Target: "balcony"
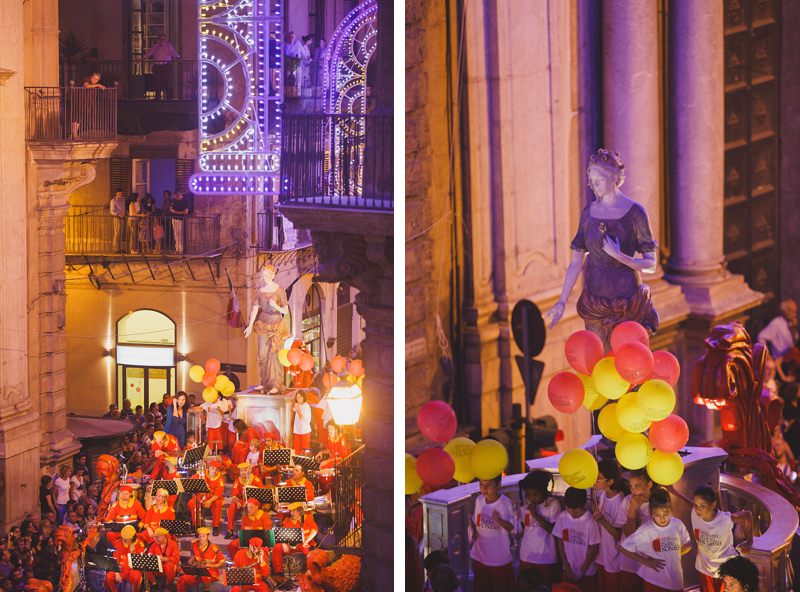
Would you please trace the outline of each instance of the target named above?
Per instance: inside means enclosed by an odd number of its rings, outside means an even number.
[[[213,257],[220,254],[220,216],[187,216],[177,228],[173,224],[174,218],[162,216],[149,216],[145,218],[115,218],[108,213],[101,213],[96,210],[91,212],[65,216],[65,252],[68,262],[83,262],[88,259],[128,260],[165,259],[178,259],[190,257]],[[184,248],[181,253],[177,247],[181,240]],[[175,233],[180,227],[180,234],[177,238]]]
[[[269,253],[298,250],[311,246],[310,234],[307,230],[294,228],[291,223],[277,210],[257,213],[256,250],[261,253]]]
[[[67,87],[26,87],[26,142],[58,144],[116,142],[117,136],[117,89],[113,87],[104,89],[92,89],[71,86]]]
[[[337,114],[285,114],[282,121],[281,181],[280,200],[281,208],[297,226],[316,230],[390,235],[392,230],[393,196],[393,119],[390,115]]]

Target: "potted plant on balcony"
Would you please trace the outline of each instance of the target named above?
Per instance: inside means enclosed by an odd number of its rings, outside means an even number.
[[[300,82],[298,73],[303,59],[296,57],[285,57],[284,60],[285,73],[284,96],[289,97],[298,97],[300,94]]]

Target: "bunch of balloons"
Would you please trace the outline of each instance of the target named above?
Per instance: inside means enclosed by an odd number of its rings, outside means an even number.
[[[235,391],[235,386],[226,375],[220,375],[220,361],[215,358],[209,358],[203,366],[195,365],[190,368],[189,375],[192,381],[203,384],[205,388],[202,392],[203,400],[211,403],[216,402],[220,394],[226,397],[232,396]]]
[[[300,342],[300,347],[293,346],[289,349],[282,349],[278,351],[278,360],[284,367],[288,368],[292,366],[296,366],[303,371],[312,371],[315,366],[315,359],[311,354],[301,350],[302,342]]]
[[[567,340],[564,350],[568,361],[575,372],[562,372],[553,377],[548,386],[548,399],[556,409],[565,413],[573,413],[583,406],[592,411],[599,410],[598,426],[603,436],[615,443],[615,455],[622,466],[630,470],[646,468],[653,481],[663,485],[670,485],[678,481],[683,473],[683,462],[678,452],[686,445],[689,435],[688,426],[680,416],[672,414],[677,400],[673,389],[680,375],[679,361],[668,351],[651,351],[647,330],[635,321],[626,321],[616,326],[611,335],[611,352],[605,353],[602,341],[597,335],[587,330],[574,332]],[[566,482],[574,487],[591,488],[597,477],[597,464],[593,456],[580,448],[562,455],[559,469]]]
[[[416,458],[406,453],[405,476],[405,494],[410,495],[416,493],[424,483],[436,487],[445,485],[453,479],[462,483],[468,483],[476,479],[491,479],[501,474],[508,464],[508,454],[506,448],[498,441],[491,439],[485,439],[476,443],[467,437],[454,437],[457,429],[457,421],[455,413],[451,406],[442,401],[430,401],[421,408],[417,418],[417,423],[422,434],[437,445],[425,450]]]

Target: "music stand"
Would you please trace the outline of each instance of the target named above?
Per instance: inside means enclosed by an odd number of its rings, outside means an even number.
[[[204,519],[202,507],[198,495],[210,492],[207,482],[201,478],[180,479],[181,490],[185,493],[190,494],[195,496],[195,514],[194,519],[195,523],[201,526],[204,525]]]
[[[208,577],[211,575],[208,569],[204,567],[200,566],[196,566],[187,564],[181,564],[181,570],[184,574],[189,575],[200,577]]]
[[[149,585],[148,572],[159,573],[164,573],[160,556],[144,554],[128,554],[128,563],[130,568],[139,571],[143,571],[143,580],[145,584],[145,589],[150,590]]]
[[[292,460],[295,465],[301,465],[307,474],[310,471],[320,471],[320,462],[316,459],[312,457],[300,455],[296,455],[292,454]]]
[[[169,533],[174,535],[179,538],[186,536],[191,536],[195,534],[194,526],[189,522],[178,520],[160,520],[159,526],[166,529]]]
[[[278,495],[278,503],[306,502],[306,488],[303,486],[292,486],[288,487],[277,487]]]
[[[277,527],[273,529],[274,533],[275,543],[285,543],[291,546],[296,546],[303,543],[303,537],[302,528],[295,528]]]
[[[274,504],[274,493],[272,488],[263,488],[261,487],[245,486],[245,499],[254,498],[263,504]]]
[[[237,567],[231,567],[226,570],[226,574],[227,586],[253,586],[255,583],[255,568],[247,567],[235,568]]]
[[[288,448],[281,448],[283,449],[267,450],[263,450],[263,464],[267,466],[287,465],[291,464],[292,449]]]
[[[201,461],[208,455],[210,451],[207,444],[203,443],[194,448],[185,451],[181,462],[181,466],[190,466],[198,464]]]
[[[178,486],[178,482],[175,480],[163,480],[159,479],[153,481],[152,492],[153,496],[158,489],[164,489],[168,491],[168,495],[176,495],[179,493]]]
[[[112,572],[119,573],[121,570],[119,563],[114,557],[108,557],[102,554],[88,553],[86,555],[86,566],[107,572]]]
[[[249,544],[249,539],[256,537],[261,538],[265,545],[273,547],[275,543],[275,536],[273,530],[263,530],[260,529],[256,530],[239,530],[239,538],[240,548],[246,548]]]
[[[107,532],[120,532],[125,526],[130,525],[136,527],[138,521],[132,521],[130,522],[104,522],[103,525]]]

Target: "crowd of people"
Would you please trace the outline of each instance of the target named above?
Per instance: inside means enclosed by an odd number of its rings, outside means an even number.
[[[323,84],[322,75],[323,62],[326,49],[326,41],[321,38],[314,48],[315,39],[314,35],[305,35],[299,38],[294,31],[290,31],[285,34],[283,50],[284,58],[291,58],[298,61],[297,68],[293,73],[295,77],[295,84],[298,88],[298,92],[302,95],[302,89],[319,87]],[[292,68],[286,68],[287,73],[292,73]]]
[[[109,202],[109,212],[112,217],[113,231],[112,245],[114,253],[121,253],[125,250],[123,244],[127,238],[127,252],[134,254],[140,252],[144,254],[158,254],[169,251],[179,254],[185,253],[186,232],[185,227],[185,218],[190,215],[190,208],[187,200],[180,191],[171,192],[167,189],[163,193],[162,207],[157,209],[155,200],[150,192],[142,196],[135,192],[126,197],[122,190],[117,190]]]

